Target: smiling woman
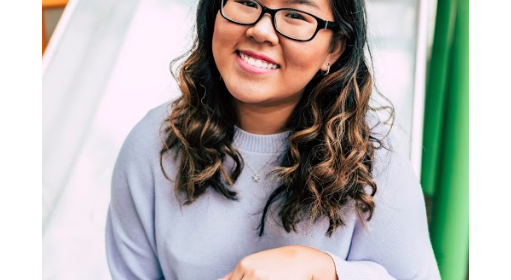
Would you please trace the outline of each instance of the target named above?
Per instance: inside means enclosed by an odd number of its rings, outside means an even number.
[[[108,216],[106,237],[109,266],[113,279],[215,279],[220,277],[224,280],[289,279],[440,279],[429,239],[424,202],[420,186],[407,160],[391,150],[392,141],[369,105],[374,83],[364,52],[367,43],[365,9],[363,0],[308,0],[302,1],[204,0],[199,2],[196,21],[197,31],[194,45],[174,74],[182,93],[178,99],[155,108],[134,128],[126,140],[117,160],[112,182],[112,197]]]
[[[238,115],[252,114],[249,118],[239,119],[243,121],[267,118],[272,120],[266,123],[262,123],[246,131],[261,134],[269,134],[285,130],[285,122],[300,100],[307,85],[320,70],[324,71],[339,58],[344,48],[345,40],[335,36],[334,30],[323,28],[318,31],[318,20],[322,21],[322,26],[327,25],[320,17],[327,18],[333,27],[333,13],[327,0],[317,1],[316,7],[309,5],[293,4],[292,7],[299,7],[318,13],[319,17],[306,12],[287,7],[279,9],[270,9],[256,1],[227,1],[223,0],[215,21],[212,39],[212,50],[217,69],[233,99]],[[241,128],[246,126],[241,122]]]

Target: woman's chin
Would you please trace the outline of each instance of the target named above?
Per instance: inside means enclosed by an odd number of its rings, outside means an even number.
[[[246,90],[237,90],[229,91],[234,100],[241,103],[254,104],[265,103],[263,102],[268,101],[268,95],[260,91],[256,91],[248,90],[244,89]]]

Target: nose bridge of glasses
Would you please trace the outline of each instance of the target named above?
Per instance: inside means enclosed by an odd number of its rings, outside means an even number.
[[[265,6],[262,6],[261,4],[261,10],[262,8],[261,12],[263,16],[264,15],[269,14],[272,18],[276,16],[275,15],[278,10],[269,8]]]

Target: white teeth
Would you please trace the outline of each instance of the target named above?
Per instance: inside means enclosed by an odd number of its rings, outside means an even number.
[[[250,65],[258,68],[267,69],[276,69],[277,67],[277,65],[272,63],[267,62],[263,60],[256,59],[247,55],[243,54],[244,53],[239,53],[241,58]]]

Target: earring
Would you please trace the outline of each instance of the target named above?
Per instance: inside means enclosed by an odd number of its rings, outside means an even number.
[[[330,69],[330,65],[327,61],[327,69],[324,74],[324,76],[327,76],[329,73]]]

